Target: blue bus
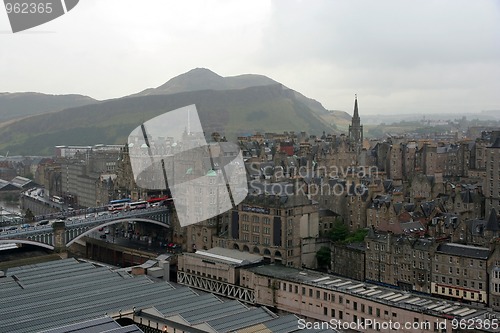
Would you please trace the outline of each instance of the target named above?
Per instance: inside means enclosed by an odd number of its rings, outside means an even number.
[[[114,211],[121,210],[125,209],[126,204],[130,203],[131,201],[131,199],[127,198],[128,199],[123,199],[113,200],[108,203],[108,211]]]

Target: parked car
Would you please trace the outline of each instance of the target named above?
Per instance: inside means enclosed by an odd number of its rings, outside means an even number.
[[[40,226],[49,224],[49,220],[42,220],[40,221],[35,225]]]

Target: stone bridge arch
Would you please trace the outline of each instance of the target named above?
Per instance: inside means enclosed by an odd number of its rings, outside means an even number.
[[[99,229],[107,226],[124,222],[143,222],[155,224],[159,225],[166,228],[170,228],[170,226],[163,222],[151,219],[145,218],[133,217],[128,218],[122,218],[110,221],[96,225],[91,227],[85,226],[76,227],[71,229],[67,229],[65,233],[70,234],[72,230],[77,230],[77,235],[66,243],[66,247],[71,246],[74,242],[82,237],[87,235]],[[82,228],[84,230],[82,234],[78,233],[79,229],[81,233]]]
[[[13,244],[11,243],[18,244],[24,244],[37,246],[45,248],[50,250],[54,250],[54,246],[52,245],[43,243],[38,241],[34,241],[29,239],[0,239],[0,244]]]

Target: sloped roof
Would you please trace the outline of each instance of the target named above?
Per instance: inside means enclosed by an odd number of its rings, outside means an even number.
[[[67,325],[53,329],[41,332],[42,333],[92,333],[96,332],[103,333],[144,333],[135,325],[129,325],[123,327],[111,318],[109,317],[103,317],[99,318],[90,320],[86,320],[75,324]]]
[[[449,254],[458,256],[484,260],[489,258],[490,250],[487,248],[470,246],[466,245],[451,243],[446,243],[438,245],[437,251],[445,254]]]
[[[490,212],[490,213],[487,224],[486,225],[486,230],[491,231],[499,231],[500,229],[500,227],[498,219],[496,210],[493,207]]]
[[[487,147],[488,148],[500,148],[500,136],[498,137],[497,137],[495,141],[491,146]]]

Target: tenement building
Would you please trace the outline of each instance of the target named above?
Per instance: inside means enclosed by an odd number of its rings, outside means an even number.
[[[332,328],[344,331],[354,330],[365,332],[457,332],[459,322],[476,321],[487,322],[500,315],[489,308],[476,304],[461,304],[453,300],[445,300],[420,293],[416,294],[315,271],[264,263],[258,259],[240,257],[242,252],[224,249],[225,253],[219,252],[203,251],[193,254],[183,254],[180,260],[178,275],[180,283],[196,288],[213,292],[212,288],[219,286],[218,294],[250,303],[269,307],[278,312],[293,313],[299,316],[304,321],[316,321],[329,322],[337,325],[341,322],[356,323],[356,327],[336,326]],[[474,328],[473,332],[497,332],[493,325]]]
[[[431,284],[431,293],[445,298],[457,300],[467,303],[477,303],[488,304],[488,275],[487,263],[490,253],[489,248],[484,248],[451,243],[439,244],[434,257],[433,268],[433,280]]]
[[[318,204],[310,200],[305,195],[294,195],[285,188],[286,184],[281,184],[282,193],[272,194],[271,189],[273,185],[266,186],[270,191],[263,191],[261,195],[251,195],[234,209],[229,223],[227,236],[216,238],[214,242],[217,246],[263,255],[265,260],[289,266],[298,267],[305,265],[309,267],[315,267],[315,257],[304,257],[302,251],[302,240],[309,238],[317,238],[319,234],[319,213]],[[283,193],[290,193],[289,195]]]
[[[485,149],[486,153],[485,160],[486,173],[486,177],[484,180],[484,195],[486,200],[485,204],[486,208],[486,212],[488,212],[493,208],[500,212],[500,137],[497,137],[494,143],[490,146]]]
[[[500,315],[492,310],[477,306],[465,305],[420,294],[414,294],[393,289],[312,271],[279,266],[270,264],[241,269],[240,278],[248,288],[254,289],[257,304],[268,306],[280,311],[295,313],[308,321],[324,321],[357,323],[357,327],[346,327],[356,331],[369,332],[448,332],[457,331],[458,327],[453,325],[461,320],[472,320],[485,321]],[[486,328],[475,328],[474,332],[495,332],[491,325]],[[336,327],[345,330],[344,326]],[[390,321],[393,326],[388,327]]]

